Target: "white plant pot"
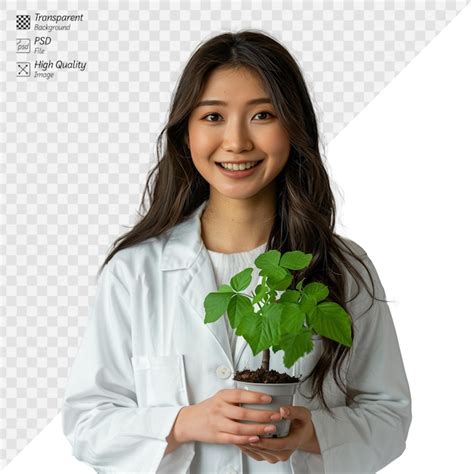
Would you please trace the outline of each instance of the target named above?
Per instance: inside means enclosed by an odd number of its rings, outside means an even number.
[[[279,412],[281,406],[293,406],[293,396],[300,382],[271,384],[267,383],[256,383],[240,381],[235,381],[238,389],[254,391],[269,394],[272,398],[272,402],[265,404],[240,404],[240,406],[247,408],[269,410]],[[291,420],[285,419],[278,421],[259,422],[248,420],[241,420],[242,423],[253,424],[274,424],[276,427],[276,432],[272,433],[259,435],[259,437],[268,438],[278,438],[287,436],[290,430]]]

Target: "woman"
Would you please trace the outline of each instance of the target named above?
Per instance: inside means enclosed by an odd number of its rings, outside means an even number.
[[[187,63],[173,98],[169,120],[165,128],[167,143],[147,181],[150,208],[138,223],[120,239],[104,263],[89,324],[70,375],[63,408],[64,432],[73,446],[75,456],[100,472],[240,472],[297,473],[376,472],[403,453],[411,419],[411,398],[393,322],[378,275],[367,253],[356,243],[334,233],[335,203],[319,148],[318,127],[311,101],[299,67],[286,49],[269,35],[254,31],[220,34],[201,45]],[[291,375],[303,373],[304,379],[291,407],[285,407],[292,422],[289,436],[280,439],[260,438],[284,412],[244,409],[239,403],[264,403],[259,394],[233,388],[232,371],[261,365],[244,342],[235,337],[224,318],[210,325],[204,324],[204,298],[229,276],[252,264],[257,255],[269,249],[298,250],[316,255],[309,267],[295,273],[294,281],[321,281],[328,286],[332,300],[343,306],[352,318],[353,347],[349,348],[322,337],[314,337],[315,350],[295,363]],[[272,354],[272,368],[285,373],[280,353]],[[253,289],[259,277],[254,271]]]

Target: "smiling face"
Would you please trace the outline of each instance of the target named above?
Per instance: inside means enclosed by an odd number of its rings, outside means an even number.
[[[198,171],[210,185],[210,200],[222,196],[233,199],[243,199],[268,197],[274,200],[275,192],[275,179],[286,164],[290,151],[290,143],[288,134],[279,119],[258,75],[247,69],[217,68],[211,72],[197,106],[192,111],[188,121],[188,144],[193,162]],[[224,170],[217,163],[249,162],[263,160],[258,166],[244,177],[240,177]],[[222,101],[224,103],[199,105],[202,101]],[[265,99],[257,103],[254,99]]]

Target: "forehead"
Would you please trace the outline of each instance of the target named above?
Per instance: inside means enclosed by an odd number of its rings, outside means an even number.
[[[261,79],[257,73],[249,69],[243,68],[217,68],[209,74],[202,93],[199,99],[222,99],[230,102],[236,102],[245,101],[250,98],[268,96],[263,83]]]

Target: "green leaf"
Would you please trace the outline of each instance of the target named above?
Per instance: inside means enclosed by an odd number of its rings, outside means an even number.
[[[289,273],[287,270],[277,265],[269,264],[261,271],[264,275],[268,277],[268,284],[273,285],[277,283],[281,280],[285,278]]]
[[[231,278],[230,284],[232,288],[236,291],[241,291],[248,287],[251,281],[252,277],[252,268],[246,268]]]
[[[328,297],[329,293],[329,289],[325,284],[318,282],[312,282],[307,285],[303,288],[303,293],[316,303],[320,302],[324,300]]]
[[[301,295],[301,300],[299,304],[302,311],[306,313],[310,313],[314,308],[317,304],[314,298],[306,293],[302,292]]]
[[[293,303],[281,303],[282,308],[282,312],[280,322],[280,330],[282,334],[289,333],[297,334],[304,328],[305,314],[299,307],[297,304]]]
[[[306,254],[306,253],[297,250],[293,251],[285,252],[281,258],[279,265],[282,267],[292,270],[299,270],[304,268],[308,266],[313,256],[311,253]]]
[[[351,319],[347,312],[339,305],[333,302],[322,302],[317,305],[309,315],[310,325],[317,334],[328,338],[348,347],[352,347],[351,330]]]
[[[291,368],[299,358],[312,351],[314,346],[311,336],[311,330],[306,330],[297,334],[285,334],[280,340],[279,345],[284,352],[283,362],[286,368]]]
[[[300,296],[300,292],[296,290],[293,290],[289,289],[284,292],[281,296],[279,300],[280,303],[287,302],[291,302],[296,303],[298,300]]]
[[[265,307],[266,305],[274,303],[276,300],[277,291],[275,289],[271,288],[267,291],[267,292],[264,298],[264,303]]]
[[[255,295],[252,300],[252,303],[255,304],[262,300],[264,297],[266,292],[263,284],[258,284],[255,290]]]
[[[268,349],[274,344],[278,343],[280,336],[280,319],[281,309],[280,305],[274,304],[266,307],[262,314],[255,314],[251,315],[247,314],[241,318],[239,325],[236,332],[237,335],[242,335],[248,343],[254,356],[266,349]]]
[[[258,352],[258,348],[261,330],[263,323],[261,314],[248,314],[241,318],[238,326],[236,330],[236,334],[243,337],[248,343],[252,350],[254,357]]]
[[[296,284],[296,290],[300,291],[304,280],[306,279],[304,278]]]
[[[274,280],[269,277],[268,281],[270,286],[275,289],[279,291],[283,291],[287,289],[290,285],[292,281],[293,277],[290,272],[289,273],[287,270],[283,270],[287,273],[285,275],[282,279],[278,280]]]
[[[206,297],[204,301],[205,312],[205,316],[204,323],[211,323],[217,320],[226,312],[229,302],[233,295],[233,293],[211,292]]]
[[[255,266],[261,269],[265,269],[269,266],[278,266],[280,259],[281,253],[277,250],[273,249],[263,253],[258,256],[255,260]]]
[[[234,291],[230,285],[225,284],[221,284],[218,289],[218,292],[229,292],[234,293]]]
[[[280,338],[280,321],[282,310],[282,306],[278,304],[271,304],[263,308],[262,309],[262,324],[260,336],[257,346],[257,353],[261,351],[270,348],[274,344],[278,343]]]
[[[238,294],[234,294],[228,305],[227,313],[229,320],[230,325],[234,330],[238,327],[242,318],[247,317],[252,317],[254,312],[252,304],[247,296],[242,295]]]

